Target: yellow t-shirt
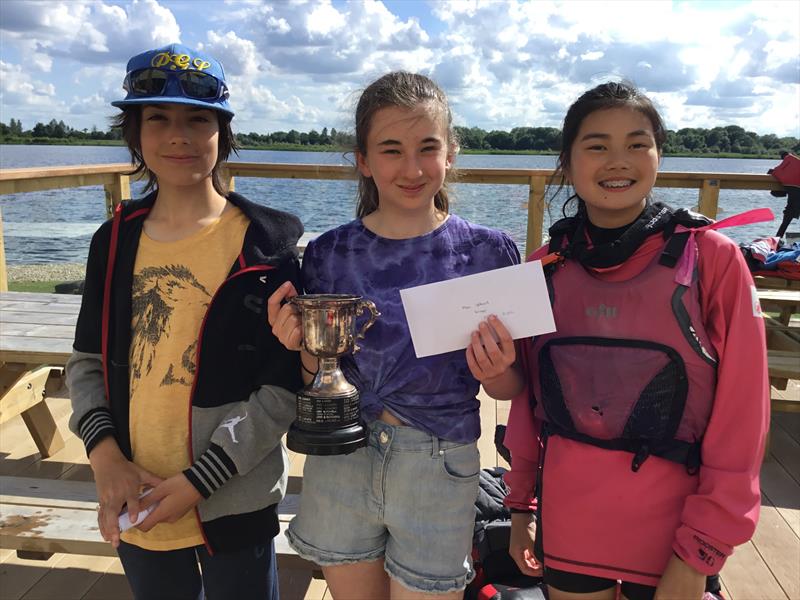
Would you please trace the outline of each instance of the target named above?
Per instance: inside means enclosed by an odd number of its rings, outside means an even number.
[[[240,252],[249,220],[237,207],[229,206],[219,219],[189,237],[173,242],[157,242],[142,232],[135,263],[132,290],[132,310],[130,358],[130,435],[134,463],[165,479],[181,472],[190,466],[190,394],[195,372],[197,342],[202,321],[214,293],[227,276]],[[134,527],[121,535],[124,541],[149,550],[172,550],[204,544],[194,509],[174,523],[160,523],[146,533]]]

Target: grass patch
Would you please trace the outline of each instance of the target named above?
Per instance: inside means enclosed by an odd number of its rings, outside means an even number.
[[[28,292],[55,293],[55,286],[61,282],[53,281],[8,281],[8,291]]]

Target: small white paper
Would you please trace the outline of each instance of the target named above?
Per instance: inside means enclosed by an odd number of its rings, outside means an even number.
[[[514,339],[552,332],[556,330],[541,261],[533,261],[449,280],[400,290],[405,313],[417,358],[463,349],[469,345],[471,333],[477,329],[479,324],[493,314],[501,320]]]

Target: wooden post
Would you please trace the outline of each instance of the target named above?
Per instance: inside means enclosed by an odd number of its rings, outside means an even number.
[[[60,386],[62,369],[48,366],[41,366],[27,370],[30,365],[25,365],[20,371],[12,368],[5,372],[0,383],[0,424],[17,415],[21,415],[43,459],[51,456],[65,445],[45,400],[48,392]],[[55,378],[57,382],[49,383],[51,377]]]
[[[8,285],[6,263],[4,246],[3,227],[2,214],[0,210],[0,291],[8,291]]]
[[[113,217],[115,207],[124,200],[131,199],[130,186],[130,176],[122,174],[115,174],[115,180],[112,184],[104,184],[107,216],[109,218]]]
[[[235,183],[234,178],[231,174],[230,170],[226,167],[222,167],[219,172],[222,182],[225,187],[227,187],[228,192],[235,192]]]
[[[699,193],[698,211],[709,218],[716,219],[718,208],[719,190],[719,179],[704,179],[701,187]]]
[[[540,247],[542,243],[543,219],[545,204],[544,200],[546,184],[546,177],[542,176],[536,176],[529,179],[528,211],[526,244],[525,253],[523,258],[528,256],[534,251]]]

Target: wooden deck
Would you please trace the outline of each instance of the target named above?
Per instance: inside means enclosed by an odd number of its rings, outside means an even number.
[[[737,549],[722,571],[725,596],[731,600],[800,600],[800,413],[774,414],[769,458],[762,468],[762,508],[760,524],[752,541]],[[118,560],[111,558],[56,554],[46,561],[19,559],[12,550],[0,549],[0,600],[124,600],[132,597]],[[46,400],[65,439],[65,447],[49,459],[41,459],[22,419],[18,416],[0,427],[0,475],[79,480],[90,480],[91,476],[81,442],[69,433],[66,426],[70,404],[63,394]],[[324,580],[313,580],[308,572],[287,570],[280,573],[283,600],[331,600]],[[509,404],[485,400],[482,407],[483,436],[480,443],[483,466],[504,464],[493,448],[492,435],[496,423],[506,423]],[[290,491],[299,491],[303,456],[292,455],[290,471]],[[773,393],[797,398],[800,393],[800,383],[792,380],[787,390]]]

